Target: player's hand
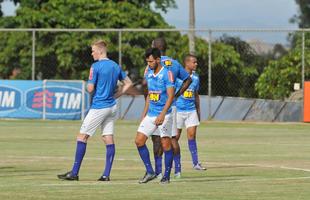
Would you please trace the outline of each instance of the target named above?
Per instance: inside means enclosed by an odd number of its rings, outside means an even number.
[[[165,115],[161,114],[159,115],[158,115],[155,121],[155,125],[158,126],[162,124],[163,124],[165,117]]]

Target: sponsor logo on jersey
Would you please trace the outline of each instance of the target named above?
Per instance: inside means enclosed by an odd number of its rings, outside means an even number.
[[[170,67],[168,66],[172,66],[172,61],[170,60],[165,60],[164,62],[165,66]]]
[[[183,97],[186,98],[192,98],[193,96],[193,91],[191,90],[187,90],[183,93]]]
[[[61,114],[65,115],[76,114],[80,112],[82,105],[82,96],[81,89],[74,88],[70,87],[60,86],[50,86],[52,87],[47,87],[43,92],[42,87],[32,89],[26,92],[26,107],[33,111],[42,112],[45,103],[46,114]],[[45,96],[45,101],[44,99]]]
[[[22,92],[17,89],[12,87],[4,86],[0,86],[0,112],[7,111],[12,111],[17,109],[21,106],[22,98],[21,100]]]
[[[149,100],[154,102],[158,102],[160,99],[160,93],[162,92],[158,91],[149,91]]]

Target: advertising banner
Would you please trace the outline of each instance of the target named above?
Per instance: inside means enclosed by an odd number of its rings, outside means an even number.
[[[85,114],[89,107],[89,95],[84,88],[84,81],[32,81],[10,80],[0,80],[0,118],[20,118],[43,119],[68,119],[72,120],[77,119],[81,119]]]

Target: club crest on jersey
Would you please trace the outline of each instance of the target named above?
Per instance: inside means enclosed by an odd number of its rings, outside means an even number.
[[[170,66],[172,65],[172,61],[170,60],[165,60],[164,62],[165,66],[169,67]]]

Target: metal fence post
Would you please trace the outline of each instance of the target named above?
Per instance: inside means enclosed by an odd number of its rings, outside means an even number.
[[[301,84],[304,89],[305,72],[305,33],[303,29],[302,31],[302,73],[301,71],[302,77],[302,84]]]
[[[119,66],[122,66],[122,30],[118,30],[118,43],[119,41],[118,45],[119,47],[118,46],[119,54]],[[122,109],[121,110],[122,105],[122,101],[121,98],[122,100],[121,96],[119,99],[118,97],[119,109],[118,115],[119,117],[117,118],[121,119],[121,115]]]
[[[212,88],[211,87],[211,81],[212,75],[211,77],[212,69],[211,71],[212,62],[211,60],[212,56],[211,58],[212,50],[211,52],[212,44],[211,46],[212,42],[212,32],[213,31],[209,30],[208,39],[208,109],[209,107],[208,119],[210,120],[212,115],[211,106],[212,108],[211,103],[211,97],[212,93],[211,92]]]
[[[302,81],[301,85],[302,89],[303,95],[304,94],[304,87],[305,73],[305,32],[306,31],[302,30],[302,59],[301,57],[302,61],[302,66],[301,75],[302,80],[300,81]],[[301,104],[302,109],[301,114],[302,114],[301,118],[303,122],[304,120],[304,95],[303,96],[302,101],[302,106]]]
[[[35,41],[36,35],[34,28],[32,31],[32,80],[35,80],[35,45],[36,39]]]

